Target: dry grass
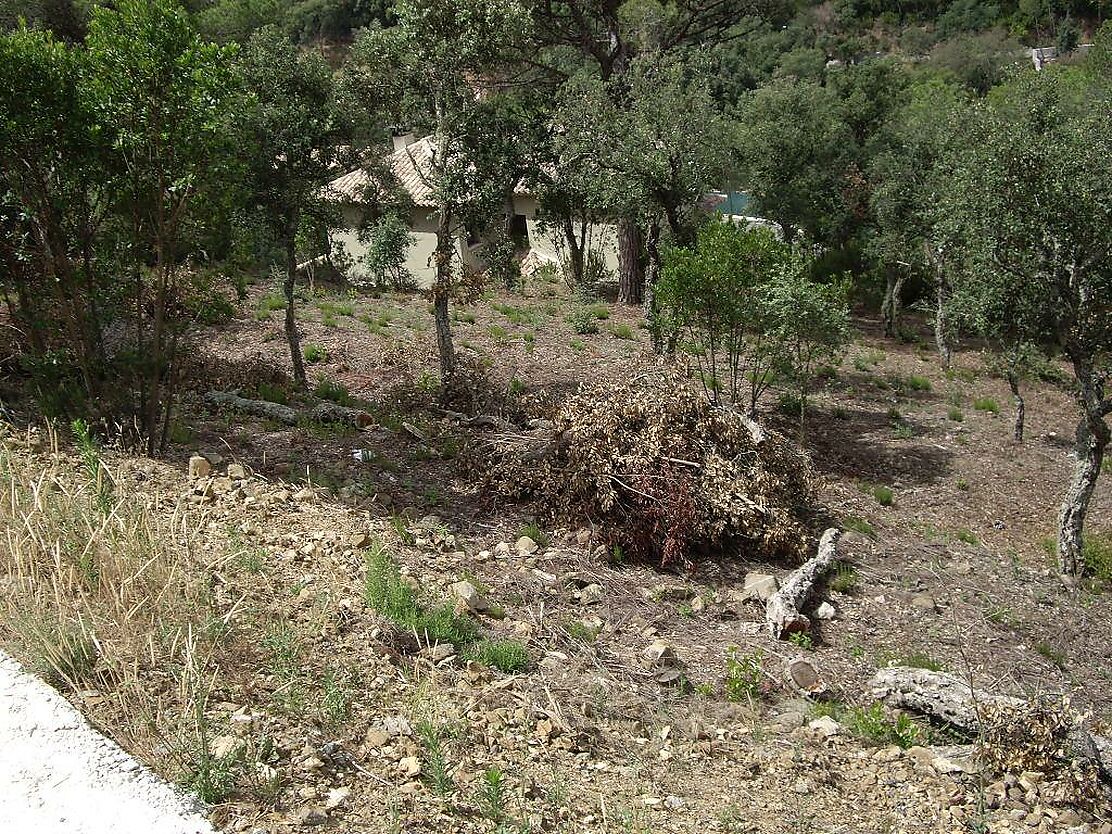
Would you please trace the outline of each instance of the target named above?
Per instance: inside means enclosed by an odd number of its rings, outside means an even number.
[[[95,697],[102,706],[97,715],[129,717],[113,725],[124,745],[179,777],[197,756],[197,739],[205,735],[194,719],[207,697],[203,669],[222,628],[212,619],[204,579],[208,573],[200,555],[198,524],[181,503],[166,517],[155,511],[156,498],[133,494],[105,501],[105,485],[117,478],[103,462],[93,468],[60,451],[57,435],[49,431],[25,440],[10,436],[0,438],[0,473],[3,477],[3,495],[0,501],[0,585],[3,589],[0,640],[13,654],[61,690],[76,698]],[[31,454],[29,446],[47,444],[51,454]],[[176,761],[167,768],[165,751]]]

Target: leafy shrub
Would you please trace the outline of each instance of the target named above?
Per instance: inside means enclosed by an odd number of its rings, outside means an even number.
[[[568,323],[571,324],[575,332],[580,335],[588,335],[598,333],[599,330],[596,318],[593,314],[590,309],[583,308],[575,311],[569,314],[567,318]]]
[[[553,431],[523,443],[520,437],[486,446],[486,482],[497,494],[534,499],[540,512],[576,523],[587,517],[600,523],[606,544],[620,546],[627,557],[643,558],[659,564],[688,564],[696,553],[712,552],[727,544],[743,544],[751,554],[797,557],[807,541],[802,522],[812,500],[811,469],[807,457],[779,434],[759,427],[736,411],[711,404],[702,393],[672,371],[615,384],[596,384],[567,399],[555,414]]]
[[[329,354],[327,349],[322,346],[310,343],[304,346],[303,350],[303,354],[305,361],[311,364],[315,364],[328,359]]]
[[[888,487],[879,485],[873,487],[871,491],[874,498],[879,504],[886,507],[892,505],[894,498],[894,492]]]
[[[758,649],[742,654],[737,647],[731,647],[727,653],[724,687],[727,699],[736,702],[750,702],[758,700],[763,693],[764,675],[764,654]]]

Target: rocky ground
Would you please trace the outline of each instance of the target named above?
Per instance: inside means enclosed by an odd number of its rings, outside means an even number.
[[[171,561],[200,580],[170,633],[201,635],[190,663],[178,660],[185,639],[164,639],[158,664],[135,652],[126,675],[99,666],[67,694],[97,725],[172,779],[198,784],[198,738],[216,826],[230,831],[285,832],[315,826],[345,831],[459,831],[998,832],[1112,832],[1112,812],[1065,801],[1052,773],[992,771],[975,756],[975,740],[873,705],[867,683],[879,666],[942,668],[991,690],[1018,694],[1065,693],[1099,720],[1112,716],[1108,597],[1097,583],[1069,589],[1057,580],[1040,541],[1053,530],[1054,503],[1068,471],[1069,397],[1046,382],[1031,386],[1028,442],[1011,442],[1004,387],[973,351],[960,352],[955,373],[941,373],[925,348],[879,340],[868,325],[816,402],[805,440],[820,474],[823,509],[849,531],[839,545],[842,567],[810,602],[817,624],[812,642],[773,641],[763,626],[763,595],[795,565],[762,563],[738,554],[682,576],[606,559],[589,528],[545,523],[534,508],[504,505],[481,492],[460,421],[386,379],[419,379],[421,327],[399,334],[361,319],[420,322],[420,303],[388,297],[369,302],[337,326],[309,318],[307,342],[329,343],[331,358],[316,370],[373,405],[377,423],[361,431],[280,426],[191,404],[169,461],[106,454],[119,498],[151,509]],[[509,299],[497,303],[557,311],[517,325],[498,307],[474,307],[475,321],[458,323],[475,353],[516,355],[515,373],[533,394],[559,390],[587,364],[600,374],[620,359],[650,363],[640,331],[631,340],[603,331],[578,349],[554,299]],[[529,655],[524,670],[507,672],[454,646],[428,646],[366,603],[367,564],[385,553],[430,605],[444,602],[478,625],[484,639],[519,643]],[[209,348],[247,361],[247,344],[264,345],[261,367],[280,366],[282,344],[259,336],[277,325],[259,316],[217,333]],[[81,471],[80,458],[11,435],[7,455],[62,481]],[[823,697],[804,699],[784,676],[785,665],[801,656],[815,667]],[[9,612],[2,643],[33,665],[36,652]],[[1107,528],[1112,492],[1102,483],[1089,524],[1096,533]],[[993,397],[997,412],[973,404]]]

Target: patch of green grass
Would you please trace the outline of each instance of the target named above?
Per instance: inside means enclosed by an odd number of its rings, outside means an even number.
[[[299,636],[291,624],[285,621],[274,623],[263,635],[261,645],[268,658],[268,670],[279,680],[288,681],[296,677],[300,667],[301,647]]]
[[[580,620],[571,620],[565,624],[564,628],[568,635],[573,639],[587,643],[593,643],[598,638],[599,628],[588,624]]]
[[[283,386],[262,381],[258,383],[255,388],[256,398],[274,403],[284,405],[289,403],[289,395],[287,391]]]
[[[506,820],[507,787],[504,772],[495,764],[483,771],[476,797],[476,801],[483,816],[502,830],[501,824]]]
[[[932,385],[929,379],[923,376],[917,375],[912,375],[907,378],[907,385],[911,390],[919,392],[930,392],[932,389]]]
[[[516,325],[534,325],[538,323],[539,317],[536,311],[528,307],[517,307],[507,304],[492,304],[493,309],[505,316],[510,322]]]
[[[453,320],[460,323],[473,324],[475,323],[476,319],[475,315],[469,311],[457,310],[452,315]]]
[[[851,593],[856,589],[859,579],[858,572],[852,564],[839,560],[832,567],[827,576],[827,587],[834,591],[847,594]]]
[[[581,339],[575,338],[569,341],[569,345],[573,350],[577,352],[583,352],[586,348],[586,344]]]
[[[614,338],[622,340],[632,340],[636,338],[630,325],[623,323],[617,323],[611,325],[609,329]]]
[[[856,516],[847,516],[842,519],[842,525],[844,529],[856,532],[867,537],[872,538],[876,538],[876,531],[872,524],[866,520]]]
[[[457,615],[447,603],[428,608],[420,602],[416,591],[402,576],[397,564],[381,544],[376,542],[368,552],[364,591],[365,599],[368,605],[403,629],[413,633],[426,644],[452,643],[459,651],[476,642],[479,636],[478,626],[466,616]]]
[[[284,296],[278,293],[271,293],[259,299],[258,307],[258,311],[267,315],[271,312],[284,310],[286,306],[286,302]]]
[[[569,313],[566,319],[576,333],[580,335],[589,335],[598,333],[599,329],[596,319],[586,307]]]
[[[975,545],[979,544],[979,537],[971,531],[967,529],[962,529],[956,532],[956,538],[960,541],[971,545]]]
[[[606,320],[610,318],[610,310],[605,304],[595,304],[588,308],[590,314],[597,320]]]
[[[528,537],[532,539],[542,548],[547,547],[550,543],[550,536],[545,532],[534,522],[530,522],[522,527],[518,532],[518,537]]]
[[[914,438],[914,431],[911,425],[900,421],[893,429],[893,434],[896,439],[906,440]]]
[[[348,676],[331,671],[324,676],[320,701],[320,709],[323,722],[327,727],[336,728],[341,727],[351,716],[353,694]]]
[[[892,505],[894,501],[894,493],[888,486],[878,485],[872,488],[871,493],[876,501],[882,506],[888,507]]]
[[[955,484],[956,488],[960,491],[967,492],[970,488],[968,481],[964,478],[958,478]]]
[[[509,333],[507,329],[499,325],[491,325],[488,329],[488,333],[495,342],[502,344],[508,341]]]
[[[336,403],[340,405],[349,406],[354,403],[354,399],[348,389],[342,384],[327,378],[322,377],[318,382],[314,389],[314,394],[316,397]]]
[[[328,350],[324,347],[313,343],[309,343],[304,346],[303,351],[303,355],[306,362],[310,364],[315,364],[327,360],[329,356]]]
[[[1066,661],[1066,656],[1065,652],[1045,642],[1037,642],[1034,647],[1035,651],[1060,669],[1065,669]]]
[[[729,701],[748,703],[760,699],[762,684],[764,680],[764,653],[758,649],[743,653],[736,647],[731,647],[727,653],[724,687],[726,697]]]
[[[515,396],[519,396],[528,390],[526,383],[516,376],[509,381],[508,390],[509,394]]]
[[[446,756],[443,747],[440,728],[427,720],[421,720],[415,728],[422,750],[423,776],[435,793],[443,799],[451,795],[454,788],[454,783],[448,768]]]
[[[987,397],[978,397],[973,400],[973,405],[975,410],[990,413],[996,416],[999,412],[999,404],[995,399]]]
[[[900,713],[893,719],[889,718],[880,704],[875,704],[867,708],[854,707],[847,711],[840,720],[852,734],[865,742],[880,745],[895,745],[905,750],[924,741],[924,731],[905,713]]]
[[[476,644],[468,655],[483,665],[494,668],[505,673],[517,673],[523,671],[527,667],[529,660],[528,652],[523,644],[515,640],[503,639],[505,640],[483,640]]]
[[[886,656],[884,665],[917,668],[933,671],[944,671],[946,665],[925,652],[917,651],[902,655]]]
[[[947,417],[950,421],[957,422],[963,422],[964,418],[963,412],[957,406],[951,406],[948,410]]]
[[[1103,584],[1112,585],[1112,531],[1101,533],[1092,532],[1084,536],[1082,547],[1082,561],[1087,572]]]
[[[812,650],[814,647],[814,642],[812,637],[809,633],[801,631],[790,632],[788,639],[790,643],[803,650]]]

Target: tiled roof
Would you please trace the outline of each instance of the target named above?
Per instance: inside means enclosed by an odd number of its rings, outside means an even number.
[[[433,153],[432,137],[424,137],[392,153],[386,160],[399,184],[417,206],[435,207],[433,191],[430,185]],[[362,202],[368,187],[372,185],[371,177],[366,169],[360,168],[343,175],[329,183],[325,190],[326,196],[338,202]]]

